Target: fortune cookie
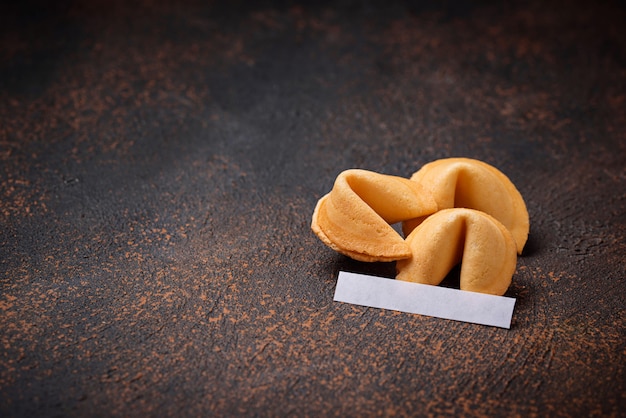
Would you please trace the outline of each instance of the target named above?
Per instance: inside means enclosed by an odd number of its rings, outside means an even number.
[[[410,233],[406,240],[412,251],[412,258],[396,261],[397,274],[396,279],[424,284],[438,285],[456,264],[461,263],[460,280],[460,289],[503,296],[510,284],[516,267],[517,258],[515,242],[511,233],[504,225],[491,216],[476,210],[455,208],[442,210],[428,217]]]
[[[450,158],[438,160],[427,164],[411,176],[411,180],[423,185],[432,195],[436,202],[439,210],[449,208],[466,208],[475,209],[486,213],[494,217],[510,231],[515,241],[517,253],[521,254],[529,233],[529,215],[524,201],[520,193],[506,175],[494,167],[481,161],[465,158]],[[404,222],[402,227],[405,237],[409,235],[413,229],[423,221],[423,217]]]
[[[411,251],[408,244],[390,224],[428,215],[436,212],[437,206],[429,192],[418,183],[405,178],[358,169],[350,169],[339,174],[331,191],[318,201],[312,217],[311,228],[326,245],[338,252],[356,260],[369,262],[378,261],[392,261],[411,257]]]

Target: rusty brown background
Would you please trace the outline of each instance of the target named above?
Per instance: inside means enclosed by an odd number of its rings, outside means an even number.
[[[626,120],[626,13],[618,2],[434,2],[372,1],[306,2],[30,1],[0,6],[0,415],[4,417],[111,416],[625,416]],[[497,166],[511,178],[526,199],[531,218],[531,237],[507,295],[518,298],[511,331],[332,302],[339,269],[393,277],[394,264],[362,264],[333,253],[309,231],[312,208],[342,170],[355,167],[408,177],[426,162],[449,156],[475,157]]]

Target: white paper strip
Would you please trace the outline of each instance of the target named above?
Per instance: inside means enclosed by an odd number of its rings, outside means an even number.
[[[515,302],[514,298],[491,295],[436,286],[419,284],[403,281],[340,271],[334,297],[335,301],[371,307],[398,311],[505,328],[510,328],[511,321]]]

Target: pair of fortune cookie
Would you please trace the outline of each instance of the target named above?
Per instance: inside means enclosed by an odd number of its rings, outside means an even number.
[[[357,169],[349,169],[339,174],[331,191],[318,201],[313,214],[311,226],[315,234],[330,248],[353,259],[366,262],[396,261],[397,279],[432,285],[438,285],[454,266],[461,262],[460,289],[499,295],[504,294],[509,286],[516,266],[517,254],[521,254],[529,233],[529,216],[522,196],[507,176],[494,167],[478,160],[463,158],[448,158],[426,164],[409,179]],[[391,225],[402,222],[403,238]]]

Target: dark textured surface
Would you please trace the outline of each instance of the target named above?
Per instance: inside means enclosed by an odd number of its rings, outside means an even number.
[[[626,145],[626,59],[625,12],[615,3],[507,3],[338,2],[332,6],[290,2],[231,3],[73,2],[0,5],[0,416],[267,416],[478,415],[623,416],[626,409],[625,361]],[[394,264],[364,264],[347,259],[324,247],[308,229],[313,207],[340,171],[354,166],[407,177],[428,161],[450,156],[468,156],[494,164],[510,177],[526,199],[531,218],[531,237],[507,295],[518,298],[511,331],[331,302],[338,269],[393,276]]]

